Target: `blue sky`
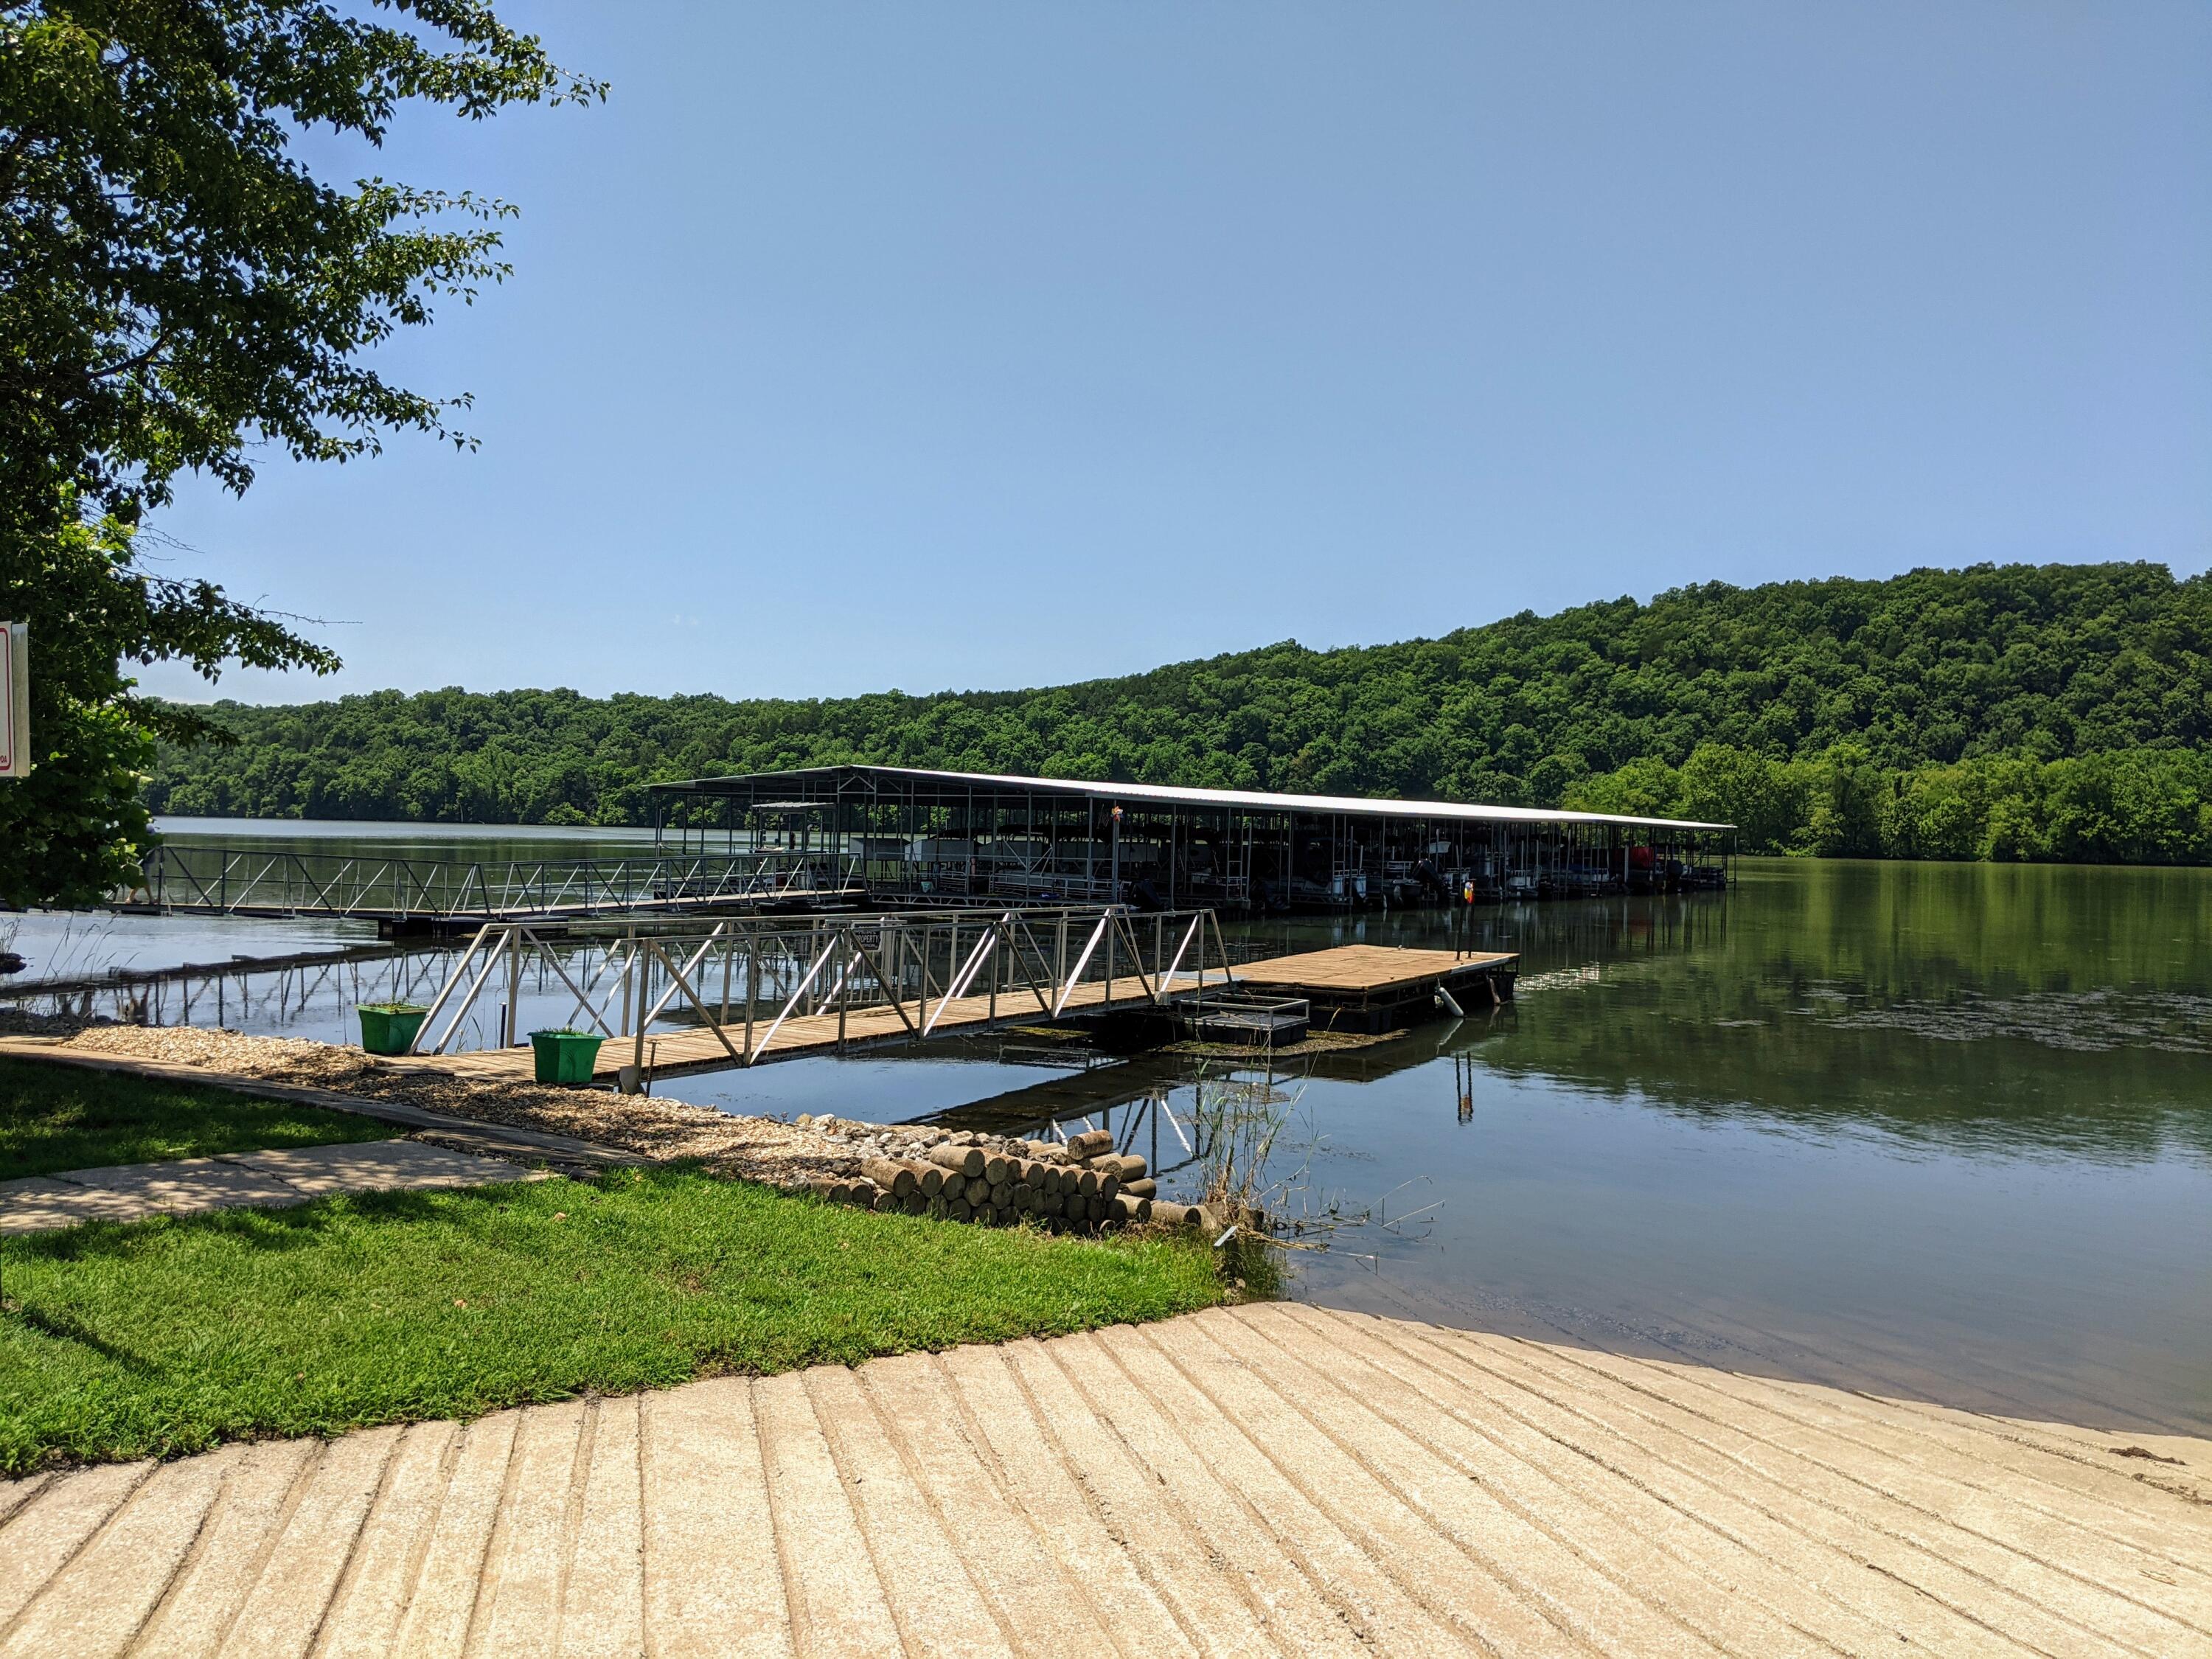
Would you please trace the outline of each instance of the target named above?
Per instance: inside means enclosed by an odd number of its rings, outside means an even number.
[[[565,64],[612,81],[605,106],[511,113],[480,125],[418,112],[378,157],[343,167],[510,198],[512,280],[386,354],[404,383],[475,394],[473,455],[402,437],[380,459],[336,469],[269,462],[243,502],[190,483],[161,523],[176,562],[277,608],[322,618],[349,665],[336,679],[149,672],[158,691],[271,701],[449,684],[803,696],[1051,684],[1292,638],[1316,646],[1379,641],[1698,580],[1887,574],[1924,564],[2145,557],[2192,573],[2212,564],[2212,9],[2197,3],[1509,5],[1396,3],[711,4],[504,2]]]

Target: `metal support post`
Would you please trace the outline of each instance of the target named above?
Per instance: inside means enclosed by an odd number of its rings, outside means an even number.
[[[837,1024],[836,1048],[839,1053],[844,1053],[847,1039],[847,1018],[849,984],[853,963],[853,945],[848,930],[840,928],[836,935],[842,966],[836,989]]]

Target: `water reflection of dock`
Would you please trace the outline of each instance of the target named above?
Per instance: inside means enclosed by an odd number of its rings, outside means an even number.
[[[1085,1066],[1070,1057],[1067,1066],[1041,1080],[947,1109],[928,1120],[957,1127],[1003,1134],[1095,1117],[1103,1127],[1111,1114],[1203,1075],[1231,1076],[1265,1071],[1274,1076],[1364,1084],[1412,1071],[1446,1058],[1463,1059],[1480,1042],[1510,1027],[1515,1014],[1510,1005],[1479,1010],[1466,1018],[1438,1022],[1355,1047],[1320,1048],[1288,1054],[1260,1050],[1196,1052],[1182,1048]],[[1006,1050],[983,1040],[970,1050],[974,1058],[1006,1059]],[[1050,1065],[1050,1060],[1037,1059],[1028,1063]]]

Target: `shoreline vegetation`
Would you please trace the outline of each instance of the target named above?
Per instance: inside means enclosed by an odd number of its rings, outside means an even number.
[[[2212,758],[2201,750],[2147,749],[2059,758],[1981,757],[1903,769],[1881,768],[1858,744],[1841,744],[1809,759],[1784,760],[1721,744],[1703,744],[1679,769],[1657,760],[1643,760],[1569,788],[1561,805],[1571,810],[1734,822],[1744,853],[1881,859],[2176,865],[2212,864]]]
[[[46,1048],[58,1062],[194,1067],[216,1091],[226,1078],[314,1087],[330,1096],[400,1105],[483,1125],[520,1128],[595,1145],[629,1160],[694,1164],[714,1174],[879,1212],[1092,1235],[1156,1224],[1211,1232],[1242,1205],[1222,1210],[1159,1200],[1144,1158],[1115,1153],[1109,1135],[1094,1132],[1055,1143],[956,1130],[928,1123],[883,1124],[805,1113],[793,1121],[596,1089],[455,1077],[428,1066],[307,1039],[251,1036],[220,1029],[94,1023]],[[48,1091],[50,1105],[73,1100],[68,1091]],[[342,1126],[343,1113],[319,1115]],[[35,1099],[21,1115],[36,1117]],[[0,1090],[11,1074],[0,1068]]]
[[[1743,850],[1823,855],[2140,863],[2212,863],[2212,580],[2140,562],[1917,570],[1893,579],[1699,586],[1503,621],[1407,643],[1316,652],[1290,642],[1125,677],[1038,690],[788,700],[625,695],[594,700],[569,690],[381,692],[292,707],[218,702],[198,708],[238,741],[161,750],[145,793],[155,812],[219,817],[614,826],[649,823],[646,785],[658,781],[851,761],[1042,775],[1312,793],[1454,799],[1729,820],[1744,826]]]

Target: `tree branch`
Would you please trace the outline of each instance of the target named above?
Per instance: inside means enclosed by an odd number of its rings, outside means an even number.
[[[85,378],[88,380],[106,379],[130,373],[145,366],[164,348],[168,337],[167,330],[158,331],[154,340],[145,349],[112,365],[86,370]]]

